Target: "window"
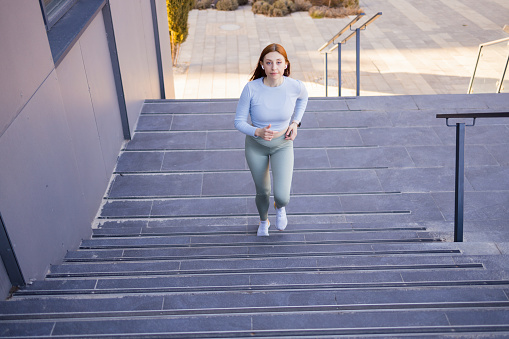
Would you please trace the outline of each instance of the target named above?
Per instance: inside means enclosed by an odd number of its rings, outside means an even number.
[[[48,30],[72,7],[77,0],[40,0],[41,6],[47,29]]]

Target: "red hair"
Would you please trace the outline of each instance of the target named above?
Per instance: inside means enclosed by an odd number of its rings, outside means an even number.
[[[277,52],[282,55],[285,59],[285,63],[287,64],[287,68],[284,71],[284,76],[290,76],[290,63],[287,57],[287,54],[284,48],[279,44],[274,43],[267,46],[263,49],[261,53],[256,67],[250,80],[251,81],[260,78],[264,77],[266,75],[265,71],[261,68],[261,64],[263,61],[265,56],[269,53],[273,52]]]

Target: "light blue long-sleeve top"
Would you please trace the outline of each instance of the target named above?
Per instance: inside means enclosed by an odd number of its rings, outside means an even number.
[[[242,92],[237,107],[235,121],[235,127],[240,131],[247,135],[254,136],[257,128],[263,128],[271,124],[271,130],[278,131],[286,130],[291,121],[300,122],[306,108],[308,99],[308,94],[304,85],[301,81],[284,76],[282,85],[275,87],[269,87],[263,83],[263,78],[256,79],[247,83]],[[248,121],[249,116],[251,120],[251,125]]]

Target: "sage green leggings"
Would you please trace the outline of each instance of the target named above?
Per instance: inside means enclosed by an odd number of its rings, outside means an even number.
[[[294,162],[293,141],[284,139],[284,134],[280,137],[269,141],[249,136],[246,136],[245,145],[245,156],[253,178],[256,188],[256,204],[260,217],[262,221],[267,220],[268,216],[270,194],[271,192],[271,183],[269,171],[269,160],[272,172],[274,188],[274,199],[278,209],[289,204]]]

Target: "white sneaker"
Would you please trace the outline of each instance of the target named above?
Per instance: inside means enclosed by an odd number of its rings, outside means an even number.
[[[280,230],[278,231],[282,231],[286,228],[287,224],[287,218],[286,214],[285,207],[277,208],[276,204],[274,202],[274,206],[276,210],[276,229]]]
[[[257,236],[269,236],[269,231],[270,223],[268,219],[264,221],[260,221],[260,224],[257,232]]]

